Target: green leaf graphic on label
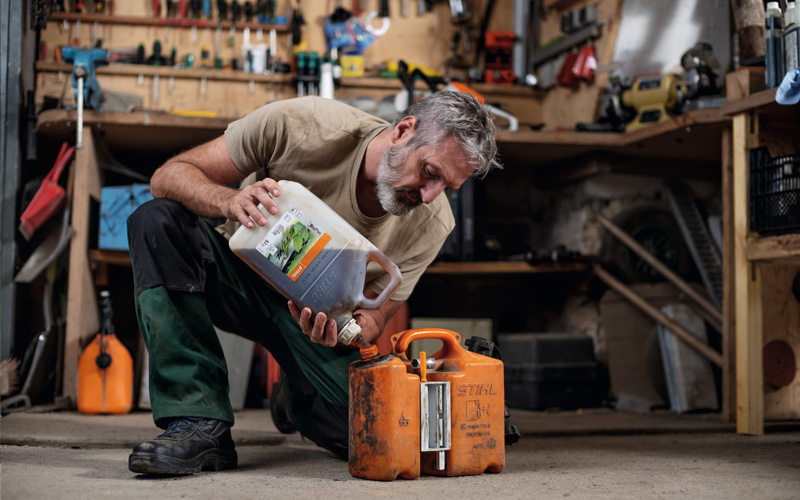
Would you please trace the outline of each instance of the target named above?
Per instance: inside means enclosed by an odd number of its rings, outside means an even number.
[[[293,241],[294,251],[298,252],[302,249],[304,242],[304,241],[301,235],[298,235],[294,237],[292,241]]]

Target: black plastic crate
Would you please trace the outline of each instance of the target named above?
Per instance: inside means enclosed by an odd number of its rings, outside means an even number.
[[[800,231],[800,155],[791,155],[771,158],[766,147],[750,149],[749,198],[750,230],[763,234],[780,234]]]
[[[570,409],[596,407],[601,405],[606,397],[608,389],[608,376],[605,369],[596,361],[593,340],[587,336],[565,333],[510,333],[497,335],[497,343],[503,355],[506,399],[512,408],[543,410],[550,408]]]

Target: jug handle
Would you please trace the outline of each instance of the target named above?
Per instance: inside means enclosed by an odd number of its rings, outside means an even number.
[[[449,353],[457,350],[461,348],[460,342],[461,336],[457,333],[450,330],[438,328],[423,328],[407,330],[391,337],[394,344],[394,352],[397,354],[405,354],[411,342],[415,340],[424,339],[437,339],[443,341],[443,349],[445,356]]]
[[[399,269],[391,260],[378,250],[370,250],[367,263],[372,262],[378,263],[390,276],[390,281],[387,285],[375,299],[368,299],[362,295],[362,299],[360,303],[360,307],[366,309],[377,309],[383,305],[394,293],[402,283],[403,279]]]

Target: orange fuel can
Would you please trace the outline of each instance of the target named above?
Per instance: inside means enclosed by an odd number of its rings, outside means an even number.
[[[78,382],[77,409],[84,414],[125,414],[131,412],[133,400],[133,384],[134,374],[132,357],[126,348],[115,334],[106,334],[98,333],[92,341],[84,350],[79,358],[78,371]],[[102,352],[108,356],[109,363],[104,367],[100,366],[98,359]]]
[[[418,376],[408,372],[407,366],[395,353],[355,362],[350,365],[349,430],[349,471],[354,477],[377,480],[393,480],[399,477],[414,479],[420,476],[420,428],[419,424],[420,404],[420,380]]]
[[[504,386],[502,361],[468,351],[460,345],[460,335],[453,331],[433,328],[408,330],[393,336],[394,353],[384,356],[378,356],[353,363],[350,368],[350,473],[356,477],[380,480],[392,480],[398,477],[415,478],[422,474],[448,476],[472,475],[487,472],[501,472],[505,466],[504,429]],[[406,353],[411,342],[419,339],[440,339],[443,343],[442,349],[429,357],[423,351],[418,359],[408,359]]]

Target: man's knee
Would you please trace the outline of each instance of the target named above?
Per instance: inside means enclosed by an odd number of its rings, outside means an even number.
[[[164,285],[170,290],[196,292],[203,291],[206,277],[205,262],[213,258],[208,244],[206,230],[196,216],[180,203],[167,199],[154,199],[140,206],[128,219],[128,240],[137,293],[155,286]]]
[[[174,200],[163,198],[158,198],[149,201],[143,204],[134,211],[129,217],[127,221],[129,234],[134,235],[173,230],[182,222],[187,221],[196,220],[196,216],[190,212],[180,203]]]

